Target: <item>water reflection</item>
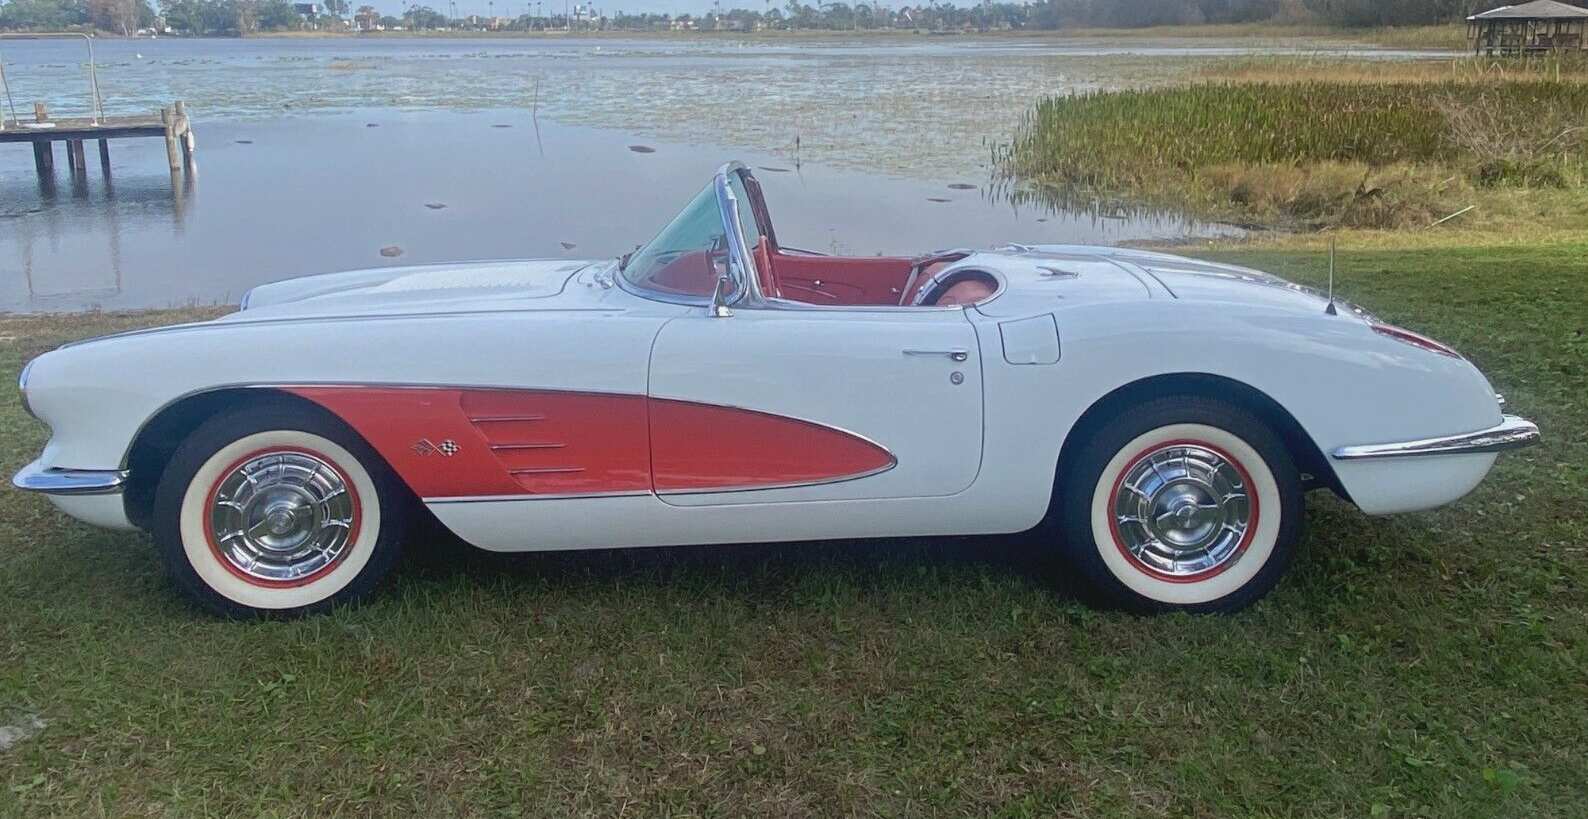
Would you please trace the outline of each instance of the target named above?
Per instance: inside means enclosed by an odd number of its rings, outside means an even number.
[[[1160,215],[1137,217],[1061,210],[1011,197],[973,177],[915,180],[849,171],[806,161],[796,153],[762,154],[659,141],[620,131],[556,124],[523,110],[460,114],[377,109],[357,113],[199,126],[204,180],[167,176],[163,147],[157,139],[119,142],[112,174],[44,188],[34,185],[32,163],[0,165],[0,309],[14,311],[147,307],[234,300],[256,284],[307,274],[385,265],[517,257],[603,258],[615,256],[650,238],[725,160],[737,158],[758,169],[780,235],[792,246],[844,254],[912,254],[947,247],[986,247],[1010,243],[1111,242],[1226,232]]]
[[[160,231],[178,240],[183,234],[185,214],[194,192],[193,170],[172,173],[167,177],[134,175],[120,180],[115,174],[70,170],[63,181],[59,170],[36,177],[36,196],[19,195],[18,186],[7,184],[0,198],[0,246],[14,246],[16,278],[9,276],[1,288],[6,310],[54,311],[121,302],[124,292],[125,261],[122,245],[128,222],[137,232]],[[12,267],[8,261],[0,264],[0,272]]]
[[[1090,217],[1097,226],[1109,224],[1129,224],[1137,226],[1158,226],[1166,236],[1176,233],[1183,237],[1229,238],[1242,236],[1252,227],[1245,225],[1192,219],[1173,209],[1140,204],[1112,201],[1093,194],[1020,182],[1000,175],[994,178],[985,189],[988,201],[1008,203],[1016,208],[1066,218]]]

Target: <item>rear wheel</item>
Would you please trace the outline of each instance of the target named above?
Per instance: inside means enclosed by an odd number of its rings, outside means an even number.
[[[154,538],[168,573],[182,589],[209,611],[230,617],[287,616],[316,612],[359,600],[375,588],[397,558],[408,496],[376,454],[360,439],[333,420],[297,407],[275,407],[226,412],[205,423],[178,447],[161,478],[154,504]]]
[[[1061,479],[1058,500],[1064,552],[1104,599],[1132,611],[1230,612],[1244,608],[1269,592],[1289,565],[1298,542],[1304,502],[1299,476],[1285,445],[1261,420],[1240,407],[1212,399],[1185,397],[1160,399],[1128,410],[1092,432]]]

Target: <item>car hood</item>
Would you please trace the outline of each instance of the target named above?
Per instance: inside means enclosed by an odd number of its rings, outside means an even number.
[[[243,299],[243,310],[222,320],[251,321],[303,317],[397,315],[433,312],[466,312],[535,309],[563,293],[568,281],[582,269],[604,262],[556,260],[511,260],[382,268],[317,275],[281,281],[254,288]]]

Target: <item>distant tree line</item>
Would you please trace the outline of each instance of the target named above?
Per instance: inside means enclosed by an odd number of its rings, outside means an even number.
[[[768,29],[860,30],[871,29],[957,30],[1111,28],[1264,22],[1282,23],[1319,22],[1346,27],[1436,24],[1459,21],[1470,14],[1504,4],[1507,0],[1040,0],[1036,2],[975,2],[962,6],[930,0],[888,7],[876,2],[820,2],[813,5],[794,0],[776,8],[768,1],[763,10],[737,8],[690,15],[608,13],[542,16],[526,14],[513,18],[476,15],[455,19],[424,5],[409,6],[402,17],[381,14],[367,4],[352,11],[347,0],[321,0],[319,15],[300,15],[288,0],[163,0],[158,16],[172,32],[196,35],[233,35],[305,28],[348,27],[359,29],[458,30],[537,30],[541,29],[746,31]],[[148,0],[0,0],[0,29],[31,31],[95,30],[124,35],[154,26],[158,15]],[[1588,0],[1564,0],[1587,8]]]
[[[690,28],[744,30],[757,28],[846,30],[886,28],[935,30],[1003,28],[1049,30],[1072,28],[1136,28],[1158,26],[1271,22],[1280,24],[1314,22],[1347,27],[1438,24],[1462,21],[1468,15],[1524,0],[1042,0],[1038,2],[972,2],[963,6],[929,0],[890,7],[875,3],[824,2],[813,5],[791,0],[782,7],[764,10],[740,9],[696,15],[617,14],[606,22],[606,27],[621,29],[677,28],[680,21]],[[1588,7],[1588,0],[1563,0],[1571,4]]]
[[[152,24],[156,14],[146,0],[10,0],[0,7],[0,29],[30,31],[60,31],[87,28],[123,35],[131,34]]]

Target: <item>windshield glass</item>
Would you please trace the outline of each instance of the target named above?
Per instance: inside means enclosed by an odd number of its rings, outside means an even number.
[[[700,191],[690,202],[656,237],[633,253],[623,267],[622,274],[630,283],[659,292],[709,298],[728,263],[728,241],[717,199],[715,182]],[[759,240],[752,218],[748,217],[747,198],[738,173],[729,175],[729,185],[739,203],[740,223],[746,227],[746,244],[753,249]],[[727,294],[731,296],[735,288],[730,287]]]

